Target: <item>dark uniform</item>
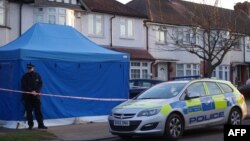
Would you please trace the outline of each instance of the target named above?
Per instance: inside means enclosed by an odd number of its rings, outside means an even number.
[[[41,106],[40,95],[35,95],[24,93],[23,96],[24,104],[26,112],[27,119],[28,121],[29,129],[32,129],[34,125],[33,120],[33,115],[32,113],[34,109],[35,116],[38,123],[38,128],[45,129],[47,129],[48,128],[44,126],[42,113],[41,112]],[[23,75],[21,82],[22,86],[22,90],[26,92],[31,92],[35,91],[36,93],[40,93],[42,86],[42,81],[41,76],[37,73],[33,71],[29,71]],[[28,64],[27,67],[29,69],[34,68],[34,65],[30,64]]]

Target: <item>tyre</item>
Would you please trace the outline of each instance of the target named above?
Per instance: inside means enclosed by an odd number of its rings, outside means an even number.
[[[232,125],[240,125],[242,121],[242,115],[239,109],[237,108],[232,108],[234,109],[230,109],[232,110],[230,111],[227,124]]]
[[[168,140],[174,141],[178,139],[182,136],[184,129],[184,122],[182,118],[177,114],[176,115],[175,113],[170,115],[166,122],[164,136],[165,139]]]

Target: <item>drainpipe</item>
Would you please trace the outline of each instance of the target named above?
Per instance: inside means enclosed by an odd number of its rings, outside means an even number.
[[[149,28],[147,24],[148,21],[146,20],[142,21],[144,22],[144,26],[146,27],[146,49],[148,52],[149,48]]]
[[[21,36],[22,32],[22,11],[23,3],[21,1],[19,8],[20,11],[19,14],[20,12],[19,17],[20,21],[19,22],[19,36]]]
[[[113,30],[113,19],[117,16],[113,15],[110,19],[110,47],[114,46],[113,45],[113,32],[112,34]]]

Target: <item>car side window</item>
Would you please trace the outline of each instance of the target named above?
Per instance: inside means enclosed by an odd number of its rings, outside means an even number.
[[[143,82],[142,85],[142,87],[147,87],[148,88],[152,86],[153,85],[149,82]]]
[[[214,82],[206,82],[206,83],[208,90],[208,94],[211,95],[215,95],[222,94],[221,90],[218,85]]]
[[[205,96],[206,95],[204,87],[202,83],[200,82],[196,82],[198,83],[191,84],[187,89],[187,91],[190,97],[191,97],[198,94],[200,96]]]
[[[225,93],[229,93],[234,91],[233,90],[229,85],[222,83],[218,83],[221,88],[222,88]]]

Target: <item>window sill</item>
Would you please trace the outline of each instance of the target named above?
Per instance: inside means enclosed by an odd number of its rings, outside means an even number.
[[[154,44],[159,45],[166,45],[168,43],[162,42],[157,42]]]
[[[11,27],[3,25],[0,25],[0,28],[4,28],[11,29]]]
[[[120,39],[129,40],[134,40],[134,37],[120,37]]]
[[[104,35],[88,35],[88,37],[95,38],[104,38]]]

